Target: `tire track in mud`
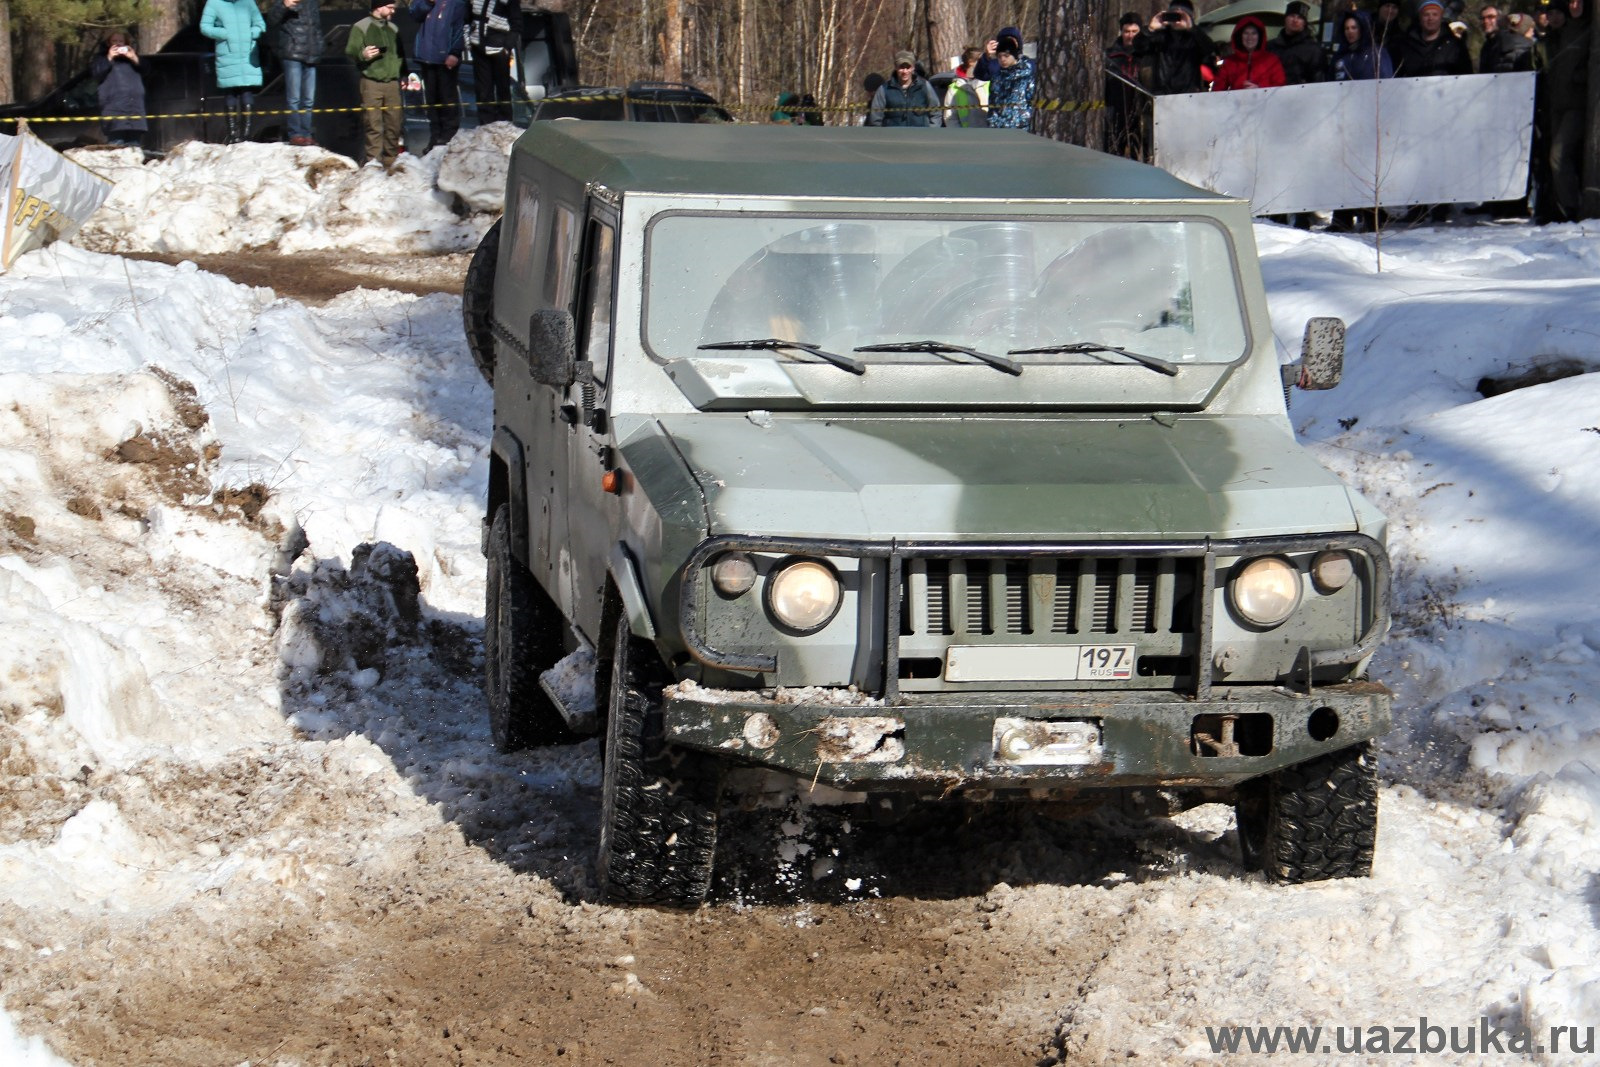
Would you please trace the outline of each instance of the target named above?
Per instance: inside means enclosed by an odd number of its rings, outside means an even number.
[[[56,1048],[79,1065],[138,1063],[418,1064],[605,1063],[704,1064],[1017,1064],[1037,1061],[1047,1030],[1008,1027],[998,1020],[1020,967],[1065,970],[1064,961],[1039,951],[1036,959],[990,929],[987,900],[897,901],[787,908],[711,908],[687,915],[564,904],[532,879],[510,875],[443,827],[393,861],[371,863],[313,903],[260,889],[212,909],[199,904],[143,925],[103,920],[82,930],[76,943],[25,963],[6,953],[5,984],[25,1023],[48,1028]]]

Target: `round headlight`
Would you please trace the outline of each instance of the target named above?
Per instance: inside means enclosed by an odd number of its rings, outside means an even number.
[[[1276,626],[1287,620],[1299,604],[1302,590],[1300,575],[1294,566],[1286,560],[1278,557],[1263,557],[1251,561],[1239,569],[1230,586],[1230,595],[1234,609],[1245,620],[1255,625],[1268,628]]]
[[[713,584],[719,593],[729,597],[738,597],[749,591],[754,585],[757,573],[754,563],[747,554],[738,552],[722,554],[713,565],[711,575]]]
[[[767,583],[767,603],[772,615],[783,625],[799,632],[812,632],[826,625],[837,611],[841,600],[841,586],[832,569],[825,564],[814,560],[800,560],[783,566],[772,574]]]
[[[1318,592],[1325,594],[1337,592],[1350,582],[1354,575],[1354,565],[1349,552],[1337,550],[1320,552],[1312,560],[1310,572],[1314,585]]]

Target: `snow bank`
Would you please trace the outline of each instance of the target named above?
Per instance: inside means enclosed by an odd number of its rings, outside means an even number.
[[[270,492],[267,517],[304,530],[317,554],[349,562],[356,545],[382,539],[410,551],[419,562],[423,592],[437,609],[478,612],[482,581],[453,559],[478,557],[481,490],[487,478],[490,395],[466,353],[457,298],[357,289],[316,310],[181,264],[139,263],[56,245],[14,266],[0,318],[0,369],[31,375],[159,367],[191,385],[220,449],[211,489],[259,484]],[[53,436],[55,447],[94,452],[113,444],[141,421],[114,399],[85,398],[79,410],[55,401],[57,415],[91,432]],[[186,552],[215,566],[238,556],[221,530],[204,535],[174,510],[155,514],[151,536],[167,551]],[[25,327],[43,323],[71,340],[58,346],[38,343]]]
[[[252,249],[290,254],[298,251],[358,249],[365,253],[422,253],[471,250],[493,219],[480,213],[498,213],[503,202],[507,155],[519,131],[508,123],[460,132],[448,145],[423,157],[403,154],[392,174],[375,167],[359,167],[346,157],[315,147],[249,143],[229,146],[192,141],[177,146],[162,159],[145,163],[138,149],[78,149],[68,155],[116,183],[110,198],[73,240],[77,246],[98,251],[210,254]]]

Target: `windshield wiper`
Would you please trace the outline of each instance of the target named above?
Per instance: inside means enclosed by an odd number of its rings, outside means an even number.
[[[1123,356],[1149,368],[1170,376],[1176,376],[1179,372],[1179,366],[1162,358],[1130,350],[1117,346],[1096,342],[1077,342],[1073,343],[1032,348],[1008,350],[1008,354],[1050,354],[1112,352]]]
[[[967,355],[1004,372],[1014,375],[1022,375],[1022,366],[1015,361],[999,356],[979,351],[969,347],[930,340],[857,346],[852,350],[858,352],[923,352],[937,354],[957,353]]]
[[[809,342],[774,338],[704,343],[697,347],[701,350],[770,350],[793,349],[806,352],[833,365],[857,375],[866,374],[866,364],[853,358],[828,352]]]

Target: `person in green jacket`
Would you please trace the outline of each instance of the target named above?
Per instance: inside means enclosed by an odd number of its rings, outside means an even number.
[[[201,32],[215,42],[215,70],[218,87],[224,90],[228,127],[227,143],[235,143],[248,137],[255,92],[261,88],[263,82],[259,41],[266,31],[265,21],[254,0],[206,0],[200,23]]]
[[[399,81],[404,59],[399,35],[392,21],[396,4],[391,0],[371,0],[371,16],[354,23],[349,34],[345,52],[359,70],[367,165],[381,165],[391,170],[398,156],[403,116]]]

